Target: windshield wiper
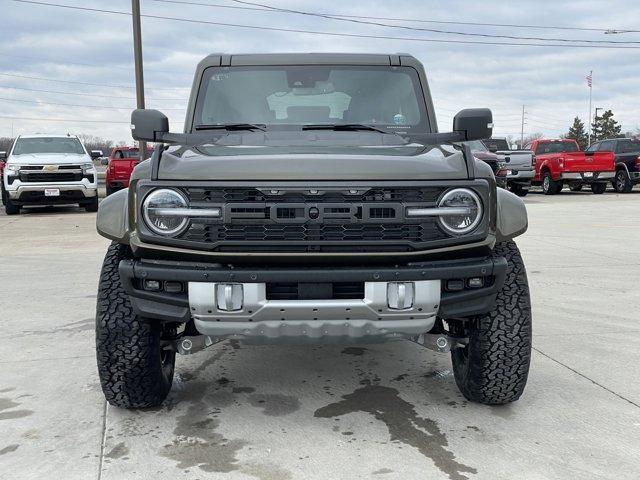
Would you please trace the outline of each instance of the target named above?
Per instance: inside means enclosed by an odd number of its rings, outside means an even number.
[[[390,132],[370,125],[362,124],[309,124],[303,126],[301,130],[322,130],[345,131],[372,131],[387,134],[396,132]]]
[[[236,123],[233,124],[209,125],[204,124],[200,125],[196,125],[194,128],[196,131],[213,130],[240,131],[243,130],[255,130],[266,131],[266,124]]]

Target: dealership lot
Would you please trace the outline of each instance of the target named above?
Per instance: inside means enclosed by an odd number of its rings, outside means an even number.
[[[0,479],[57,477],[66,479],[179,478],[279,479],[434,478],[635,479],[640,477],[640,290],[636,281],[640,276],[640,193],[599,195],[564,192],[559,196],[527,195],[530,231],[518,240],[528,267],[534,306],[534,350],[529,384],[521,401],[508,406],[494,408],[466,403],[454,383],[449,359],[407,342],[365,347],[257,347],[228,342],[191,357],[179,357],[174,389],[161,409],[130,412],[106,406],[99,385],[94,361],[93,320],[98,273],[107,242],[95,233],[95,216],[75,208],[28,210],[21,216],[0,216],[0,310],[4,331],[0,359]]]

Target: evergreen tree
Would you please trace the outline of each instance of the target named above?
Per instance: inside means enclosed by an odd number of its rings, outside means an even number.
[[[612,138],[616,138],[621,136],[621,125],[613,118],[613,114],[611,110],[606,110],[601,116],[596,118],[592,124],[592,143],[597,140],[600,140]]]
[[[588,145],[588,135],[585,130],[585,126],[579,117],[574,117],[573,123],[568,132],[565,136],[565,138],[577,140],[576,141],[581,149],[584,150]]]

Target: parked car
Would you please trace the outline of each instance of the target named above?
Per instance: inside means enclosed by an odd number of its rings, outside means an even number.
[[[6,163],[7,156],[7,152],[5,151],[0,151],[0,186],[1,200],[3,205],[5,205],[5,196],[6,194],[4,188],[3,176]]]
[[[612,182],[615,191],[619,193],[626,193],[630,192],[635,184],[640,183],[640,139],[619,138],[605,140],[599,141],[591,145],[586,151],[587,153],[606,152],[613,152],[616,170],[614,179]]]
[[[494,174],[497,186],[501,188],[507,188],[507,179],[508,171],[504,162],[500,160],[498,155],[489,151],[481,139],[469,142],[466,142],[470,147],[475,158],[488,164],[491,168]]]
[[[526,196],[530,188],[534,176],[533,159],[532,151],[526,150],[515,150],[511,149],[506,139],[502,138],[492,138],[482,141],[488,150],[498,156],[499,161],[505,163],[507,182],[507,188],[512,192],[521,197]]]
[[[98,211],[97,173],[92,160],[100,155],[99,150],[88,153],[78,137],[71,135],[45,135],[21,135],[17,137],[7,157],[3,180],[5,195],[5,208],[7,215],[18,214],[24,205],[41,205],[78,204],[88,211]]]
[[[132,146],[120,146],[112,149],[109,158],[107,166],[105,179],[106,193],[108,196],[116,191],[129,187],[129,180],[134,167],[140,162],[139,151],[138,147]],[[151,156],[153,150],[147,150],[147,157]]]
[[[441,353],[450,352],[455,380],[466,399],[492,405],[517,401],[525,388],[531,355],[531,306],[525,268],[514,238],[527,230],[527,214],[523,200],[496,186],[490,166],[475,159],[469,146],[453,147],[449,144],[491,137],[492,114],[488,109],[464,109],[454,117],[452,132],[439,133],[424,68],[416,58],[405,55],[303,54],[210,55],[198,65],[183,135],[169,132],[169,119],[157,110],[134,110],[131,119],[133,139],[173,144],[135,167],[129,187],[106,198],[99,207],[97,232],[112,240],[104,260],[97,295],[96,342],[98,368],[103,394],[112,405],[127,408],[159,406],[171,389],[176,353],[188,355],[229,337],[245,343],[302,344],[368,343],[408,339]]]
[[[535,174],[533,184],[542,186],[543,194],[550,195],[559,193],[566,182],[572,191],[580,191],[584,185],[589,185],[594,194],[603,194],[606,190],[606,186],[615,177],[615,167],[613,155],[609,152],[590,152],[586,153],[581,151],[576,141],[572,139],[539,139],[524,147],[534,153]]]

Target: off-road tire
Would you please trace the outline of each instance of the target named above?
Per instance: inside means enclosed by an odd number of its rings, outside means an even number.
[[[97,212],[98,210],[99,204],[99,200],[97,194],[90,202],[86,203],[83,205],[86,211],[89,212]]]
[[[593,194],[602,194],[606,192],[607,186],[607,184],[603,182],[599,182],[595,183],[591,183],[591,189]]]
[[[8,196],[9,195],[5,195],[5,211],[6,215],[16,215],[20,213],[21,207],[21,206],[14,204]]]
[[[615,177],[612,183],[614,190],[618,193],[628,193],[632,191],[633,185],[628,175],[624,169],[619,169],[616,173]]]
[[[553,195],[559,193],[562,189],[562,181],[554,181],[551,176],[550,172],[546,171],[543,175],[542,182],[542,190],[545,195]]]
[[[490,405],[500,405],[515,401],[522,395],[527,381],[531,356],[532,336],[532,321],[529,289],[524,264],[516,244],[512,241],[498,243],[494,250],[494,255],[505,257],[508,264],[505,282],[498,293],[494,309],[487,314],[469,319],[468,332],[469,336],[468,343],[464,348],[454,348],[451,353],[455,380],[461,392],[468,400]]]
[[[513,184],[509,186],[509,191],[520,197],[525,197],[528,193],[528,189],[525,189],[522,185],[518,184]]]
[[[130,301],[121,284],[118,267],[121,260],[131,258],[127,245],[112,243],[107,250],[100,277],[97,301],[96,326],[96,348],[98,371],[103,392],[110,405],[129,409],[159,406],[171,390],[175,361],[175,351],[161,349],[161,338],[162,328],[159,323],[150,322],[137,316],[133,311]]]
[[[115,191],[112,187],[108,186],[107,185],[105,189],[106,191],[106,196],[108,196],[114,193]]]
[[[583,187],[582,183],[577,185],[574,185],[569,187],[571,192],[578,192],[582,191]]]

